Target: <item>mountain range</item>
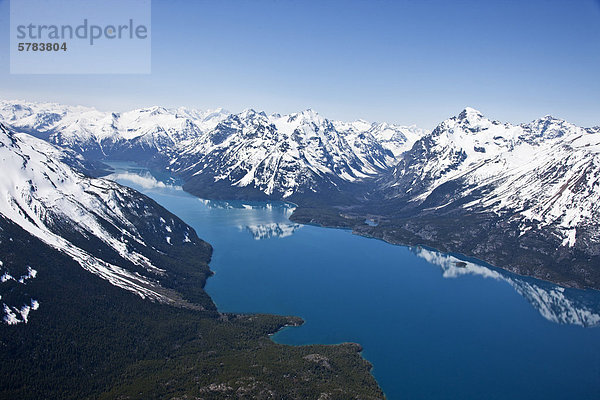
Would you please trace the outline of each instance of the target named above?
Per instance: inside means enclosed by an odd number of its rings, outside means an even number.
[[[182,108],[170,109],[155,107],[122,113],[103,113],[91,108],[67,106],[53,104],[0,101],[0,119],[16,130],[30,134],[83,155],[88,161],[105,159],[137,161],[184,177],[191,193],[217,198],[239,197],[242,192],[249,198],[293,198],[325,191],[341,192],[340,188],[364,178],[373,177],[395,164],[396,158],[424,133],[420,128],[383,123],[370,123],[360,120],[349,123],[327,120],[311,109],[288,115],[269,115],[249,109],[237,114],[231,114],[221,109],[205,112]]]
[[[329,120],[312,110],[286,115],[268,114],[250,109],[236,114],[222,110],[204,111],[155,107],[122,113],[103,113],[90,108],[23,102],[1,101],[0,119],[18,131],[27,132],[82,156],[87,164],[114,158],[136,161],[184,180],[184,189],[198,197],[218,199],[274,199],[291,201],[299,205],[292,217],[293,221],[353,228],[356,233],[377,237],[394,243],[424,245],[474,256],[511,271],[577,287],[600,287],[600,155],[600,128],[583,128],[550,116],[517,125],[491,120],[473,108],[466,108],[456,116],[442,122],[431,132],[416,127],[363,121],[345,122]],[[365,219],[374,220],[376,224],[366,224]]]

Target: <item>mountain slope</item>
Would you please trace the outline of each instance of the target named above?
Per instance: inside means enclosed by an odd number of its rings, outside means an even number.
[[[144,299],[132,292],[124,290],[85,270],[66,254],[49,246],[9,220],[0,216],[0,256],[4,269],[17,277],[29,267],[38,273],[23,284],[11,279],[0,283],[1,302],[17,308],[16,317],[22,319],[26,304],[30,308],[26,322],[10,324],[0,321],[0,372],[6,379],[0,380],[0,399],[116,399],[224,398],[242,393],[248,398],[267,398],[271,396],[294,399],[317,398],[323,393],[331,393],[333,398],[383,399],[383,395],[370,373],[370,364],[359,355],[360,347],[354,344],[299,346],[285,346],[274,343],[268,336],[284,326],[299,324],[298,318],[263,315],[215,315],[189,308],[175,307]],[[331,369],[326,370],[308,360],[316,355],[328,360]],[[185,262],[204,255],[191,253]]]
[[[288,198],[295,194],[311,194],[320,191],[339,191],[340,186],[379,173],[394,163],[393,154],[381,146],[370,133],[354,132],[344,135],[337,131],[334,125],[311,110],[289,116],[275,117],[249,110],[229,117],[175,158],[170,167],[171,171],[183,175],[186,180],[186,190],[200,195],[208,182],[225,187],[232,187],[254,192],[256,197]]]
[[[110,181],[85,177],[60,161],[60,150],[44,142],[23,134],[13,133],[0,124],[0,154],[4,167],[0,187],[4,194],[0,199],[0,214],[47,244],[77,260],[83,268],[122,288],[161,302],[186,304],[175,290],[176,281],[195,276],[203,282],[210,273],[206,261],[191,265],[177,267],[180,256],[191,249],[210,255],[211,250],[209,245],[197,238],[193,230],[176,217],[145,196]],[[213,310],[215,306],[202,291],[189,289],[185,291],[189,299]],[[165,265],[173,268],[168,273],[164,270]]]
[[[168,110],[156,107],[112,116],[78,108],[63,114],[53,109],[60,106],[1,102],[0,115],[16,126],[53,133],[45,139],[56,142],[72,137],[87,137],[89,146],[108,140],[102,147],[103,156],[131,157],[184,178],[184,190],[201,197],[220,199],[285,199],[300,204],[294,215],[297,221],[349,227],[396,243],[427,244],[437,248],[464,252],[516,272],[555,281],[566,285],[600,287],[599,258],[600,254],[599,167],[600,128],[582,128],[549,116],[519,126],[488,119],[475,109],[467,108],[457,116],[446,120],[430,133],[410,127],[354,121],[349,123],[327,120],[311,110],[289,115],[268,115],[250,110],[235,114]],[[378,226],[362,226],[366,216],[381,222]],[[66,140],[61,144],[77,151],[83,149]]]

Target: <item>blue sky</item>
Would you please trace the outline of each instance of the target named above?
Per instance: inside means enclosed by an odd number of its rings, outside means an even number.
[[[525,122],[549,113],[584,126],[600,125],[600,0],[459,1],[308,1],[276,0],[254,1],[177,1],[157,0],[152,2],[152,74],[145,75],[10,75],[9,70],[9,0],[0,0],[0,98],[80,104],[116,111],[152,105],[210,108],[223,107],[231,111],[240,111],[246,108],[285,113],[311,108],[330,118],[350,120],[361,118],[373,121],[388,121],[430,128],[467,106],[475,107],[490,117],[504,121]]]

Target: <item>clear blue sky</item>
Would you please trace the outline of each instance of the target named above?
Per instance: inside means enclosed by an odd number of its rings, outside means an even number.
[[[329,118],[351,120],[359,118],[419,125],[428,129],[467,106],[478,108],[490,117],[504,121],[525,122],[549,113],[584,126],[600,125],[600,0],[456,1],[303,1],[293,0],[241,1],[214,0],[202,1],[177,1],[157,0],[152,2],[152,74],[145,75],[9,75],[9,0],[0,0],[0,98],[48,101],[95,106],[102,110],[120,110],[151,105],[209,108],[222,107],[235,112],[249,107],[270,112],[288,113],[311,107]]]

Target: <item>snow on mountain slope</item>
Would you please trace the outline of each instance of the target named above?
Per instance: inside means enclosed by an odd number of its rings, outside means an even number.
[[[194,180],[221,182],[229,186],[254,189],[269,196],[287,198],[295,194],[338,189],[340,184],[352,182],[373,176],[391,167],[396,161],[394,153],[383,145],[372,132],[376,131],[382,136],[385,129],[380,125],[358,121],[353,123],[333,122],[310,110],[288,115],[268,115],[252,110],[247,110],[239,114],[229,116],[206,134],[196,139],[177,156],[172,161],[170,169],[189,178],[192,186]],[[414,139],[414,135],[409,139],[404,136],[400,137],[400,127],[388,137],[388,143],[396,142],[395,151],[400,151],[401,143],[407,145]]]
[[[134,157],[141,153],[147,158],[161,152],[169,153],[186,141],[213,127],[229,113],[221,109],[203,112],[184,108],[172,109],[156,107],[134,110],[122,113],[113,113],[101,112],[93,108],[78,106],[68,106],[51,103],[37,103],[6,101],[0,101],[0,119],[15,129],[26,132],[60,146],[70,148],[89,157],[98,158],[121,158]]]
[[[155,149],[160,152],[173,152],[187,141],[195,138],[214,126],[228,114],[221,109],[204,112],[182,108],[171,110],[160,107],[151,107],[153,108],[134,110],[117,115],[117,128],[121,138],[140,146]]]
[[[410,149],[416,140],[425,135],[427,131],[416,127],[415,125],[407,126],[385,123],[369,123],[363,120],[360,120],[349,123],[335,121],[334,125],[339,132],[347,132],[347,135],[353,135],[353,138],[359,143],[366,137],[372,137],[374,141],[380,143],[383,147],[391,152],[394,158],[398,158],[402,153]]]
[[[16,129],[27,132],[55,144],[72,149],[90,159],[124,159],[147,162],[153,159],[153,164],[187,176],[200,175],[205,180],[239,188],[249,188],[269,196],[286,197],[298,192],[315,192],[326,188],[336,190],[340,183],[351,182],[373,176],[393,166],[401,153],[411,147],[415,140],[425,132],[413,126],[406,127],[384,123],[370,123],[360,120],[349,123],[329,120],[310,110],[288,115],[269,115],[251,110],[236,114],[230,114],[220,109],[204,112],[182,108],[170,109],[155,107],[120,113],[103,113],[91,108],[64,106],[55,104],[0,101],[0,118]]]
[[[38,300],[32,298],[30,294],[23,296],[16,301],[11,301],[5,298],[0,294],[0,320],[9,325],[13,325],[28,322],[29,314],[39,308],[40,304]],[[0,293],[4,293],[9,289],[14,298],[14,292],[10,286],[27,286],[31,280],[36,278],[37,274],[37,270],[28,265],[21,268],[21,271],[12,271],[10,267],[4,265],[4,262],[0,261]]]
[[[600,132],[596,129],[581,128],[548,116],[530,123],[516,126],[489,120],[476,110],[467,108],[457,116],[444,121],[430,134],[421,138],[390,173],[380,180],[382,193],[386,198],[404,201],[406,207],[441,212],[458,209],[495,213],[499,215],[511,214],[511,220],[522,219],[522,233],[532,228],[539,229],[550,227],[560,236],[562,245],[573,246],[577,239],[577,229],[587,229],[600,221]],[[585,240],[599,241],[600,235],[593,234]]]
[[[481,164],[501,154],[510,154],[519,142],[519,136],[522,132],[521,128],[508,125],[503,125],[496,121],[487,120],[480,112],[471,108],[467,108],[456,117],[451,118],[443,122],[431,133],[418,140],[413,147],[401,160],[393,170],[392,176],[381,182],[390,189],[390,196],[419,193],[423,199],[436,187],[461,175],[474,168],[479,168]],[[486,169],[493,176],[505,166],[489,164]],[[521,157],[513,158],[518,161]],[[527,147],[521,149],[527,151]]]
[[[153,230],[162,229],[163,238],[168,235],[181,242],[190,237],[196,237],[192,230],[180,221],[160,219],[155,205],[136,192],[110,181],[85,177],[60,161],[60,149],[26,134],[15,134],[0,124],[0,158],[2,162],[2,173],[0,177],[0,217],[13,222],[43,242],[76,260],[83,268],[117,286],[133,292],[143,297],[170,303],[181,300],[173,290],[161,286],[160,279],[166,275],[165,271],[151,259],[156,252],[155,236],[160,236],[161,232],[151,235],[141,231],[149,226]],[[145,225],[134,223],[135,219],[145,221]]]
[[[583,133],[571,135],[546,149],[540,149],[535,153],[528,155],[528,162],[512,166],[509,170],[501,174],[501,179],[491,184],[489,193],[482,199],[466,204],[465,207],[477,207],[496,211],[509,210],[515,211],[524,218],[523,230],[530,228],[533,223],[540,227],[549,226],[556,226],[563,240],[562,245],[572,247],[577,239],[577,229],[597,224],[600,219],[600,134]],[[466,178],[466,182],[475,184],[478,177],[476,173]],[[595,234],[596,242],[600,241],[600,235]],[[482,179],[483,185],[488,183]]]

